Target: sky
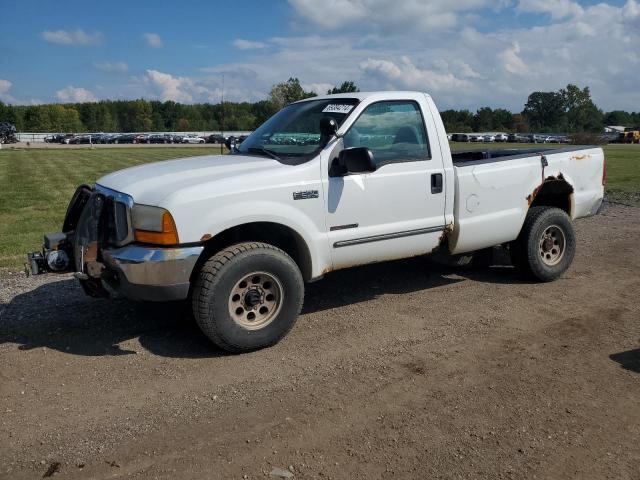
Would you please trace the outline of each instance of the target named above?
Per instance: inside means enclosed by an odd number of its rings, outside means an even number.
[[[520,111],[532,91],[556,91],[569,83],[590,87],[594,101],[602,110],[640,111],[640,0],[577,1],[571,0],[292,0],[128,1],[112,0],[108,2],[0,0],[0,100],[6,103],[28,104],[144,98],[191,103],[220,101],[224,86],[224,100],[253,101],[266,99],[272,85],[297,76],[305,88],[324,95],[329,87],[352,79],[363,90],[418,90],[430,93],[439,108],[474,109],[484,106]]]

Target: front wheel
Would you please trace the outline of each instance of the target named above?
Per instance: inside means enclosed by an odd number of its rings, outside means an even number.
[[[511,259],[514,266],[522,273],[539,281],[546,282],[559,278],[570,266],[575,254],[576,243],[574,230],[569,217],[563,210],[553,207],[542,206],[530,208],[519,236],[510,246]]]
[[[202,330],[212,342],[222,349],[232,352],[246,352],[274,345],[289,332],[295,323],[302,306],[304,294],[304,285],[301,273],[295,262],[283,251],[269,244],[254,242],[233,245],[213,255],[202,267],[195,280],[193,287],[192,306],[195,319]]]

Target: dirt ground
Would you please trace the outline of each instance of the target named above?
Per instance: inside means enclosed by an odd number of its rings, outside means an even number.
[[[603,215],[576,222],[579,250],[572,268],[561,280],[548,284],[523,283],[508,266],[498,266],[481,272],[438,267],[421,258],[334,273],[308,288],[304,311],[293,331],[276,347],[235,357],[216,351],[178,307],[87,299],[71,277],[32,277],[16,274],[0,278],[0,478],[165,478],[178,479],[269,478],[272,472],[283,478],[438,478],[640,479],[640,208],[609,206]]]

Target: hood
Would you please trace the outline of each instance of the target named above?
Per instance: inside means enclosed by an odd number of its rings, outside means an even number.
[[[110,189],[132,196],[135,202],[150,205],[160,205],[163,199],[181,190],[201,184],[234,179],[236,180],[255,175],[263,176],[277,170],[284,170],[286,166],[273,159],[256,156],[232,155],[207,155],[145,164],[118,171],[100,178],[97,183]]]

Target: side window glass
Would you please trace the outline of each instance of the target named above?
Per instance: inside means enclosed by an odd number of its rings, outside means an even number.
[[[418,105],[411,101],[390,101],[374,103],[365,109],[343,138],[344,148],[357,147],[367,147],[373,152],[375,160],[379,167],[385,164],[429,159],[430,155],[428,142],[422,115]]]

